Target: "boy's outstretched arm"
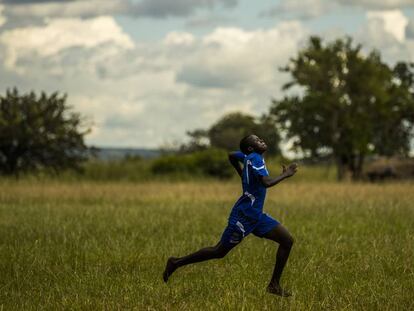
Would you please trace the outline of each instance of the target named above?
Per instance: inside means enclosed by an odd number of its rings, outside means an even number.
[[[239,161],[238,157],[237,157],[235,152],[231,152],[228,154],[228,158],[230,162],[237,172],[240,177],[242,177],[242,168]]]
[[[265,176],[261,176],[261,181],[262,183],[266,188],[271,187],[277,184],[283,180],[294,175],[296,173],[297,169],[297,164],[295,163],[291,163],[287,168],[283,165],[282,164],[283,170],[282,174],[276,177]]]

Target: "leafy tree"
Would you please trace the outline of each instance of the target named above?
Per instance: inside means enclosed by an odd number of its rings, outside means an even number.
[[[308,157],[313,158],[330,155],[335,159],[338,170],[338,179],[342,179],[346,170],[350,171],[354,179],[360,178],[365,157],[371,153],[391,155],[398,152],[403,153],[407,152],[412,133],[414,104],[412,93],[413,79],[411,66],[400,63],[393,70],[381,60],[379,53],[374,51],[365,56],[360,45],[353,45],[350,38],[336,40],[324,45],[319,37],[311,37],[307,47],[298,53],[283,70],[291,74],[293,80],[284,86],[285,90],[296,86],[301,95],[287,96],[280,101],[274,100],[269,112],[287,133],[287,137],[293,140],[294,149],[301,151]]]
[[[241,138],[255,131],[257,125],[253,116],[236,112],[228,114],[219,119],[207,132],[209,137],[210,143],[213,147],[221,148],[229,151],[238,149],[239,142]]]
[[[258,119],[250,115],[237,112],[225,115],[221,118],[207,130],[200,129],[187,133],[191,138],[190,142],[186,145],[182,146],[181,150],[190,151],[196,151],[206,149],[210,146],[216,148],[224,149],[229,151],[238,149],[240,139],[249,134],[255,134],[263,138],[268,143],[268,154],[276,154],[280,152],[278,145],[280,138],[278,134],[277,129],[271,116],[263,116]]]
[[[42,92],[39,97],[33,92],[21,95],[17,89],[7,90],[5,97],[0,95],[0,173],[7,175],[17,175],[21,172],[31,171],[43,168],[51,169],[57,172],[61,169],[69,168],[74,169],[79,169],[79,165],[86,157],[87,148],[84,143],[84,136],[90,129],[84,129],[80,115],[72,111],[66,104],[66,95],[62,96],[55,92],[49,96]]]
[[[386,120],[381,124],[377,123],[375,142],[376,150],[380,155],[391,156],[397,154],[407,155],[410,150],[410,142],[413,134],[414,112],[414,65],[403,62],[398,62],[393,69],[393,83],[389,91],[391,96],[385,107],[376,111],[373,117],[379,120]]]
[[[202,129],[197,129],[193,131],[187,131],[186,133],[190,138],[189,144],[185,144],[181,145],[179,149],[180,153],[189,153],[201,151],[207,149],[209,146],[207,131]]]

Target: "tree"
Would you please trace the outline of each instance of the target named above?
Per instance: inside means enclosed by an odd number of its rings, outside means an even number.
[[[240,139],[249,134],[254,133],[256,126],[255,120],[253,116],[236,112],[237,113],[231,113],[224,116],[211,126],[207,133],[209,139],[212,146],[230,151],[233,150],[237,150],[239,147],[239,143]]]
[[[376,119],[383,119],[387,121],[382,124],[376,124],[377,128],[375,132],[377,135],[375,138],[375,144],[378,154],[390,157],[395,154],[407,155],[410,150],[410,142],[413,135],[414,111],[414,65],[403,62],[398,62],[393,69],[393,83],[390,89],[390,99],[386,104],[386,108],[382,107],[382,109],[377,110],[373,116]]]
[[[273,100],[270,112],[287,134],[287,138],[292,139],[294,149],[303,152],[307,157],[316,158],[323,156],[333,156],[337,165],[338,179],[342,179],[346,170],[351,171],[353,179],[360,179],[365,157],[369,154],[390,154],[407,152],[414,122],[413,114],[414,104],[412,93],[413,79],[410,65],[399,64],[393,70],[381,60],[379,53],[374,51],[365,56],[360,45],[353,45],[350,38],[336,40],[324,45],[319,37],[311,37],[307,47],[298,53],[282,71],[290,73],[293,80],[284,86],[285,90],[295,86],[301,91],[301,95],[285,96],[281,101]]]
[[[90,129],[85,129],[80,115],[72,111],[66,104],[66,95],[61,95],[54,93],[49,96],[42,92],[39,97],[33,92],[21,96],[17,89],[7,90],[5,97],[0,96],[0,173],[7,175],[17,175],[22,172],[32,171],[44,168],[51,169],[56,172],[64,168],[79,169],[81,162],[86,159],[88,149],[84,143],[84,135],[88,133]]]
[[[230,151],[239,149],[239,141],[245,136],[251,134],[256,134],[265,140],[268,145],[268,154],[277,154],[280,152],[278,144],[280,140],[275,124],[270,116],[263,116],[260,118],[256,118],[250,115],[237,112],[234,113],[230,113],[222,117],[207,130],[203,130],[199,129],[191,132],[186,133],[192,138],[188,144],[181,147],[181,150],[190,151],[198,151],[209,147],[209,146]]]
[[[201,151],[208,149],[209,144],[208,139],[207,131],[202,129],[198,129],[191,131],[187,131],[186,134],[190,137],[190,141],[186,144],[182,144],[179,148],[179,152],[182,153],[191,153]]]

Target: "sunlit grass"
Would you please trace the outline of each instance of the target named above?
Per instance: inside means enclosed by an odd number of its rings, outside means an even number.
[[[401,184],[351,184],[296,182],[292,179],[269,190],[265,210],[289,228],[296,241],[282,282],[294,292],[294,297],[284,299],[266,294],[265,289],[273,268],[276,244],[250,236],[224,259],[186,267],[174,274],[167,286],[162,282],[161,276],[167,256],[184,255],[201,247],[215,244],[226,224],[228,213],[241,191],[237,182],[157,182],[138,184],[127,182],[114,182],[0,181],[0,310],[47,309],[224,310],[409,310],[414,308],[412,297],[414,290],[414,185],[409,183]]]

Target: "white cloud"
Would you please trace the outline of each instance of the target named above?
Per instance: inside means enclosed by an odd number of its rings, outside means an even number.
[[[86,18],[107,15],[119,14],[137,17],[141,17],[164,18],[172,16],[184,17],[193,15],[200,9],[212,9],[215,7],[222,7],[229,8],[237,6],[238,0],[177,0],[173,1],[169,0],[86,0],[64,1],[53,0],[49,1],[23,1],[17,4],[14,0],[5,1],[8,15],[12,18],[29,19],[41,19],[51,17],[55,18],[68,17],[79,17]]]
[[[132,43],[113,20],[96,18],[91,20],[62,19],[51,21],[43,27],[27,27],[6,32],[0,35],[0,49],[8,48],[8,68],[1,68],[0,86],[18,85],[22,91],[32,90],[59,91],[68,93],[68,102],[95,122],[93,133],[87,139],[88,143],[100,145],[157,147],[162,143],[183,140],[186,130],[208,127],[226,112],[240,110],[257,114],[267,111],[271,97],[279,95],[281,86],[288,77],[278,71],[278,67],[286,64],[290,56],[294,54],[307,33],[300,23],[283,23],[269,29],[250,31],[237,28],[219,28],[204,36],[199,37],[183,32],[171,32],[158,42]],[[91,26],[92,21],[98,22],[99,29],[105,28],[103,37],[95,36]],[[10,60],[11,53],[14,57],[11,67]],[[73,36],[79,32],[79,39]],[[36,38],[42,39],[41,44]]]
[[[406,37],[409,39],[414,39],[414,20],[410,20],[408,24],[406,30]]]
[[[359,6],[368,9],[379,9],[383,10],[396,9],[400,9],[404,7],[414,7],[414,2],[411,0],[380,0],[382,1],[374,0],[335,0],[339,3],[343,5],[350,6]]]
[[[4,9],[4,5],[1,5],[0,3],[0,27],[6,22],[7,18],[3,15]]]
[[[222,26],[230,24],[234,24],[235,20],[234,18],[227,17],[223,15],[206,15],[202,16],[197,16],[193,18],[190,18],[186,21],[185,26],[187,29],[204,28],[213,28]]]
[[[141,16],[149,16],[155,18],[163,18],[171,16],[188,16],[192,15],[199,9],[205,8],[210,9],[219,6],[230,8],[236,6],[239,0],[173,0],[175,1],[167,0],[141,0],[131,6],[130,11],[130,15]]]
[[[55,19],[48,21],[46,26],[19,28],[3,32],[0,36],[0,43],[4,44],[7,48],[7,53],[5,63],[8,68],[14,67],[19,59],[27,55],[35,54],[41,57],[47,57],[58,53],[65,49],[78,47],[91,48],[104,43],[111,43],[115,46],[125,49],[129,49],[133,48],[134,44],[127,34],[125,34],[112,17],[105,16],[95,18],[86,20],[74,19]]]
[[[383,59],[388,63],[392,65],[399,61],[414,61],[414,41],[409,32],[409,20],[401,11],[395,10],[390,11],[370,12],[366,14],[366,20],[354,37],[356,42],[362,43],[366,51],[374,49],[379,51]]]
[[[387,32],[395,37],[398,41],[403,42],[405,39],[405,34],[406,28],[408,24],[408,20],[402,12],[398,10],[392,10],[390,11],[371,11],[367,13],[368,23],[380,23],[383,29]]]
[[[267,30],[247,31],[237,28],[219,28],[204,37],[198,52],[189,59],[178,73],[178,80],[197,87],[214,88],[225,88],[247,86],[251,87],[265,85],[273,81],[279,67],[286,63],[288,55],[296,51],[298,43],[303,39],[306,32],[298,22],[280,23],[277,27]]]
[[[272,17],[285,16],[303,19],[309,19],[318,17],[329,12],[336,7],[337,7],[334,1],[312,0],[285,0],[287,1],[282,1],[277,5],[267,10],[260,13],[260,16],[267,17]]]
[[[166,35],[164,42],[165,44],[173,47],[174,46],[188,46],[192,45],[195,41],[195,39],[193,35],[189,33],[185,32],[171,32]]]
[[[325,14],[332,13],[334,10],[337,14],[341,14],[341,10],[345,8],[361,8],[365,10],[399,10],[403,8],[414,8],[414,0],[384,0],[380,1],[376,0],[331,0],[333,1],[325,0],[283,0],[276,5],[260,13],[260,16],[265,17],[283,17],[305,19],[310,19],[319,17]]]
[[[49,17],[57,18],[62,17],[89,17],[119,13],[128,9],[128,1],[118,0],[89,0],[87,1],[55,1],[39,2],[33,1],[32,3],[20,4],[16,5],[10,4],[6,6],[7,12],[10,16],[15,18],[34,17],[42,19]]]

